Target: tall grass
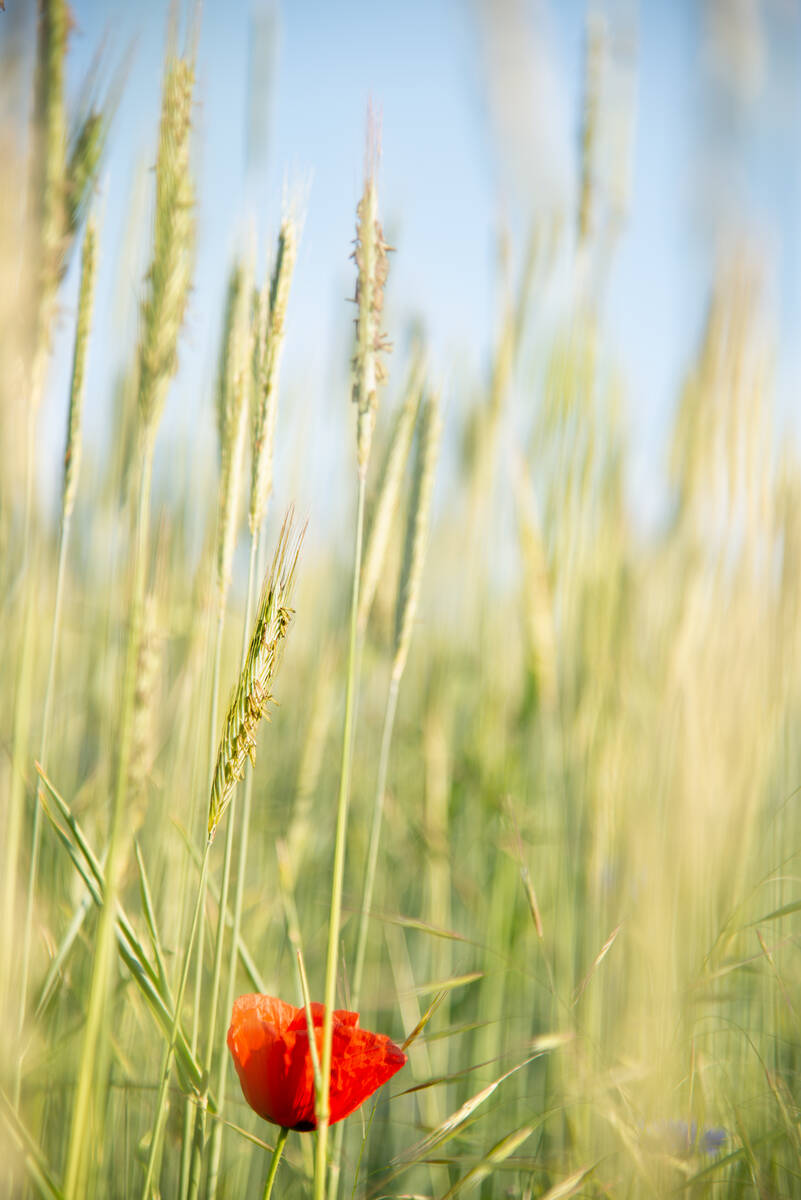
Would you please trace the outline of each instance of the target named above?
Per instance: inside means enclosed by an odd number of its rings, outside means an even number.
[[[30,163],[30,253],[17,286],[16,247],[0,227],[0,278],[18,288],[23,370],[0,344],[0,573],[4,663],[0,702],[0,782],[5,840],[0,898],[0,1010],[7,1033],[0,1056],[0,1189],[13,1196],[232,1196],[439,1195],[768,1197],[796,1194],[801,1173],[798,1091],[801,1039],[798,954],[801,743],[801,461],[774,432],[761,260],[737,244],[715,269],[704,326],[677,398],[664,464],[671,511],[658,528],[644,533],[629,492],[625,383],[606,329],[602,287],[587,286],[587,254],[609,266],[625,204],[604,192],[603,84],[610,44],[605,26],[590,25],[576,212],[534,224],[527,242],[510,249],[490,361],[471,402],[432,379],[419,341],[385,374],[389,250],[379,220],[377,141],[372,135],[356,220],[356,317],[350,390],[338,399],[341,423],[350,423],[354,526],[331,552],[300,544],[274,517],[292,503],[278,483],[299,413],[279,401],[283,342],[303,343],[289,294],[299,229],[284,215],[271,271],[256,291],[249,260],[234,269],[226,296],[207,298],[222,314],[218,390],[219,464],[190,463],[193,488],[154,505],[155,435],[180,356],[199,352],[180,336],[192,297],[194,205],[190,144],[194,105],[192,58],[168,56],[157,150],[150,267],[143,286],[131,405],[107,402],[117,448],[89,479],[77,473],[80,404],[98,325],[90,322],[93,269],[115,253],[83,220],[105,129],[80,116],[71,142],[63,103],[64,5],[42,0]],[[306,963],[311,999],[325,1001],[317,1132],[281,1134],[245,1106],[224,1045],[231,998],[252,989],[304,1004]],[[408,1048],[408,1068],[332,1135],[327,1127],[332,1008],[350,1006]],[[74,323],[75,349],[61,526],[39,519],[27,447],[39,450],[36,388],[45,389],[53,320]],[[575,282],[560,320],[542,329],[538,307],[556,266]],[[78,303],[63,289],[67,241],[83,244]],[[191,515],[208,525],[199,558],[183,534]],[[246,511],[250,570],[247,582],[235,559]],[[13,396],[34,402],[19,420]],[[198,514],[198,493],[217,498]],[[130,570],[109,570],[112,551]]]

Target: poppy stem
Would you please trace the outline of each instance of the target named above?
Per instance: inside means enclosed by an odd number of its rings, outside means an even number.
[[[271,1194],[279,1163],[289,1131],[288,1128],[281,1127],[273,1153],[269,1171],[265,1185],[263,1200],[270,1200]]]

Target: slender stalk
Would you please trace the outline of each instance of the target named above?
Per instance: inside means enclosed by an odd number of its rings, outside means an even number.
[[[190,967],[193,947],[200,920],[200,915],[205,897],[208,860],[211,840],[207,838],[204,848],[193,916],[178,989],[175,1001],[173,1021],[169,1040],[163,1057],[156,1111],[156,1116],[151,1135],[150,1149],[145,1179],[142,1191],[142,1200],[149,1200],[151,1187],[161,1139],[168,1110],[166,1095],[171,1069],[184,995]]]
[[[368,925],[376,872],[390,749],[400,684],[407,660],[421,584],[436,461],[441,428],[438,397],[434,394],[425,402],[421,414],[414,474],[408,514],[404,554],[399,582],[392,668],[386,706],[365,884],[363,890],[352,991],[352,1005],[358,1010],[365,955]],[[329,1200],[336,1200],[342,1147],[344,1135],[340,1128],[336,1136],[330,1169]]]
[[[365,186],[357,210],[357,232],[354,255],[357,266],[355,301],[357,308],[355,349],[352,361],[353,375],[352,400],[357,409],[357,437],[358,503],[346,697],[346,707],[338,804],[331,906],[326,967],[323,1037],[322,1087],[316,1096],[318,1133],[314,1187],[315,1200],[324,1200],[326,1189],[327,1147],[333,1019],[336,985],[336,973],[355,719],[361,653],[360,642],[359,602],[362,568],[365,485],[378,403],[378,387],[386,375],[381,355],[390,348],[382,328],[384,289],[388,272],[387,245],[378,218],[376,171],[378,156],[378,134],[369,113],[368,126]],[[338,1163],[341,1135],[335,1147],[334,1164]]]
[[[215,577],[218,610],[209,741],[209,792],[213,786],[218,741],[217,712],[223,631],[227,598],[230,586],[238,520],[238,504],[247,421],[252,332],[249,317],[251,285],[251,266],[236,264],[229,280],[220,357],[217,396],[217,413],[220,455],[220,475]],[[202,1147],[205,1130],[206,1095],[196,1110],[188,1104],[185,1113],[179,1196],[185,1200],[199,1167],[197,1156]],[[210,1022],[211,1035],[206,1053],[207,1070],[210,1065],[224,934],[233,832],[230,825],[226,835],[224,875],[221,884],[221,906],[215,947],[214,968],[215,981]],[[202,997],[204,939],[198,953],[193,1016],[193,1042],[197,1045]],[[190,1135],[194,1120],[195,1136]]]
[[[27,1004],[34,905],[41,841],[41,812],[42,786],[39,780],[33,811],[31,842],[31,856],[28,876],[22,946],[18,1025],[18,1033],[21,1037],[24,1026]],[[61,527],[54,611],[47,681],[43,712],[43,721],[39,760],[43,770],[47,769],[52,701],[61,616],[66,561],[71,518],[68,514]],[[23,1057],[22,1051],[17,1062],[12,1097],[13,1108],[18,1109],[21,1084]]]
[[[221,820],[234,799],[237,783],[244,778],[246,760],[255,760],[256,732],[272,697],[270,687],[276,673],[285,637],[294,612],[289,605],[303,533],[292,540],[292,509],[284,521],[271,567],[265,577],[249,647],[225,720],[209,799],[208,820],[208,839],[213,840]],[[214,971],[206,1062],[206,1076],[213,1056],[224,927],[223,917],[218,934]],[[189,1195],[196,1196],[199,1188],[208,1083],[207,1077],[195,1133],[190,1174]],[[228,838],[220,903],[224,913],[229,878],[232,839]]]
[[[111,970],[122,843],[120,829],[129,771],[136,671],[143,614],[148,547],[150,498],[153,451],[153,439],[145,433],[140,473],[139,497],[136,520],[133,587],[130,625],[124,677],[116,787],[111,820],[106,876],[107,888],[99,921],[90,992],[72,1119],[65,1174],[64,1191],[67,1200],[82,1193],[87,1148],[95,1142],[88,1129],[90,1108],[96,1080],[96,1067]]]
[[[0,948],[0,1012],[9,1014],[13,996],[13,952],[17,871],[24,824],[26,781],[30,750],[30,726],[32,710],[32,669],[34,657],[34,639],[35,611],[33,606],[25,605],[14,704],[13,739],[11,778],[7,801],[4,834],[6,838],[2,895],[2,924]],[[19,1107],[21,1073],[24,1046],[20,1035],[12,1100],[15,1112]],[[21,1000],[19,1016],[19,1035],[23,1033],[26,1005]],[[29,900],[32,908],[31,870],[29,874]]]
[[[204,1076],[206,1083],[195,1114],[195,1125],[192,1147],[188,1194],[191,1200],[196,1200],[199,1191],[204,1143],[211,1066],[213,1057],[225,930],[225,913],[229,886],[236,810],[236,796],[231,799],[226,832],[223,871],[220,892],[220,901],[211,986],[209,996],[209,1014],[205,1057],[203,1063]]]
[[[87,350],[92,317],[96,266],[96,234],[94,222],[90,219],[84,239],[66,435],[57,575],[47,680],[43,710],[39,763],[43,771],[47,770],[52,709],[67,557],[75,496],[77,487],[81,445],[81,419],[85,387]],[[22,1034],[27,1004],[34,897],[37,882],[41,835],[41,816],[42,786],[40,778],[37,787],[33,816],[31,855],[23,930],[18,1033]],[[17,1107],[21,1083],[22,1059],[21,1053],[17,1062],[13,1091],[13,1104]]]
[[[250,271],[237,269],[232,279],[227,320],[228,326],[221,369],[220,399],[221,473],[221,535],[218,547],[218,581],[222,597],[228,592],[235,539],[242,457],[244,451],[248,405],[252,331],[249,323]],[[214,956],[204,1066],[208,1083],[195,1114],[195,1131],[192,1139],[188,1194],[194,1200],[198,1193],[205,1137],[208,1084],[214,1056],[220,985],[234,837],[236,825],[236,801],[233,797],[226,835]],[[248,646],[256,549],[252,540],[241,667],[244,667]],[[236,930],[232,945],[232,961],[236,964]],[[216,720],[212,733],[212,747],[216,746]],[[211,763],[211,788],[216,758]]]
[[[272,1190],[274,1181],[277,1174],[278,1167],[288,1135],[289,1129],[281,1127],[272,1158],[270,1167],[264,1189],[263,1200],[270,1200]]]
[[[367,937],[367,929],[377,862],[389,750],[400,681],[393,676],[389,689],[381,745],[377,788],[374,804],[373,819],[368,854],[368,863],[357,937],[357,947],[354,971],[352,978],[350,1004],[354,1011],[359,1011],[359,998],[362,979]],[[329,1200],[336,1200],[340,1182],[341,1160],[346,1127],[346,1122],[341,1122],[336,1129],[329,1168],[328,1191]],[[357,674],[360,667],[363,638],[362,634],[357,652]],[[358,677],[356,702],[358,703]]]
[[[314,1031],[314,1025],[309,988],[302,951],[299,947],[296,951],[296,959],[300,984],[305,1013],[310,1055],[312,1063],[314,1081],[316,1092],[321,1088],[321,1073],[316,1039]]]
[[[287,216],[282,220],[275,263],[270,283],[258,295],[251,321],[251,481],[249,511],[251,546],[242,651],[242,671],[246,667],[261,532],[272,487],[274,442],[277,411],[279,373],[287,305],[296,252],[297,231],[293,220]],[[232,927],[232,946],[224,1010],[230,1012],[234,1000],[237,960],[236,948],[240,935],[254,774],[245,767],[246,773]],[[212,1131],[206,1196],[212,1200],[216,1195],[222,1148],[223,1124],[217,1121]],[[224,1102],[228,1060],[224,1045],[220,1051],[217,1084],[218,1112]],[[233,827],[229,824],[227,848],[233,837]],[[222,935],[223,906],[218,937]],[[209,1055],[214,1051],[212,1036],[209,1045]]]
[[[318,1136],[316,1150],[314,1192],[315,1200],[324,1200],[326,1185],[326,1165],[333,1021],[345,854],[352,761],[352,734],[356,673],[357,621],[365,504],[365,471],[359,471],[355,555],[352,592],[345,716],[342,749],[342,760],[338,801],[333,876],[326,965],[322,1057],[322,1086],[317,1101]]]
[[[352,1003],[354,1010],[358,1011],[363,972],[370,912],[375,881],[390,749],[399,692],[400,676],[393,673],[388,691],[381,744],[377,784],[374,803],[365,882],[363,892],[357,939],[357,948],[352,980]]]
[[[213,779],[216,761],[219,685],[225,617],[225,603],[221,598],[218,609],[216,628],[209,731],[209,764],[208,789],[210,790]],[[194,988],[193,1011],[190,1046],[194,1054],[197,1050],[203,992],[203,966],[205,939],[205,917],[207,881],[204,877],[201,887],[202,894],[199,921],[198,947]],[[189,1183],[190,1156],[192,1151],[192,1126],[196,1116],[194,1103],[187,1098],[184,1119],[179,1194],[181,1200],[185,1200]],[[221,912],[226,912],[223,905]]]
[[[367,868],[358,928],[356,957],[351,986],[351,1005],[354,1011],[359,1011],[360,994],[366,949],[369,918],[376,873],[390,750],[401,677],[393,673],[388,692],[382,736],[378,773],[368,854]],[[329,1172],[329,1200],[336,1200],[339,1186],[341,1158],[345,1132],[345,1122],[337,1127]]]
[[[231,953],[225,1001],[224,1013],[230,1013],[233,1003],[236,979],[237,957],[237,947],[240,935],[253,783],[253,773],[251,768],[246,773],[233,914]],[[260,541],[260,529],[251,534],[250,556],[242,650],[242,667],[246,660],[255,594],[257,574],[256,566]],[[206,1195],[212,1200],[216,1194],[222,1147],[223,1122],[216,1121],[211,1132],[210,1161]],[[225,1097],[227,1073],[227,1054],[224,1046],[220,1054],[216,1091],[218,1113],[222,1111]],[[224,923],[228,898],[220,891],[220,930]]]

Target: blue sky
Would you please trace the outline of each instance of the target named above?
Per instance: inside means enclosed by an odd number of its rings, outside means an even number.
[[[400,346],[411,318],[421,317],[427,326],[434,368],[446,382],[449,406],[456,413],[487,370],[497,307],[496,240],[502,222],[520,233],[527,212],[574,204],[586,4],[506,2],[509,13],[523,12],[522,31],[536,31],[540,54],[527,75],[523,50],[512,39],[508,81],[519,127],[503,138],[489,97],[487,27],[476,4],[437,0],[264,3],[208,0],[203,7],[198,54],[196,156],[199,208],[197,271],[178,377],[170,397],[163,434],[167,447],[181,437],[213,454],[212,386],[226,277],[233,254],[255,233],[262,263],[276,233],[285,185],[302,200],[305,222],[287,329],[283,404],[298,406],[313,477],[321,488],[338,488],[350,449],[346,385],[353,270],[348,258],[362,176],[366,106],[371,96],[382,120],[381,204],[386,232],[393,244],[387,325]],[[642,511],[656,513],[663,495],[655,483],[676,394],[698,339],[720,228],[741,227],[766,248],[776,326],[777,408],[781,419],[796,428],[801,263],[798,233],[801,106],[798,9],[779,0],[766,2],[759,37],[732,51],[737,80],[758,79],[749,104],[737,99],[743,88],[718,81],[705,53],[702,6],[688,1],[616,2],[603,8],[638,31],[631,207],[606,288],[605,322],[609,345],[624,374],[633,450],[630,486]],[[130,222],[147,231],[168,4],[72,0],[77,26],[70,46],[70,86],[76,91],[104,33],[111,63],[133,48],[125,86],[115,119],[99,200],[102,228],[97,324],[91,354],[86,422],[98,446],[107,434],[111,379],[130,359],[148,240],[123,255]],[[59,415],[65,407],[70,322],[65,320],[57,348],[50,404]],[[74,303],[74,270],[65,290],[65,312]],[[717,185],[706,194],[713,166]]]

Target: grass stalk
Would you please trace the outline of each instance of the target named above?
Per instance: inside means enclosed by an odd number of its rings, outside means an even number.
[[[376,874],[390,751],[400,685],[406,663],[421,585],[436,461],[441,433],[441,422],[438,399],[433,397],[426,401],[421,415],[414,475],[408,515],[404,556],[399,583],[393,661],[384,719],[367,863],[358,928],[356,956],[352,980],[351,1005],[358,1012],[366,949],[368,927]],[[338,1191],[339,1169],[344,1132],[338,1131],[331,1166],[328,1195],[335,1200]]]
[[[225,935],[225,915],[229,890],[236,812],[236,796],[230,802],[226,834],[217,928],[208,1007],[208,1024],[206,1038],[206,1051],[203,1063],[205,1086],[196,1109],[191,1153],[188,1192],[189,1200],[196,1200],[199,1191],[205,1140],[206,1117],[217,1026],[217,1016]],[[235,941],[232,941],[232,958],[235,963],[236,956],[234,951]]]
[[[352,762],[352,732],[356,683],[356,656],[359,585],[361,570],[365,499],[365,475],[360,473],[358,489],[355,552],[351,608],[345,710],[335,843],[326,964],[321,1072],[322,1084],[317,1101],[317,1118],[318,1130],[315,1163],[314,1200],[324,1200],[326,1187],[328,1122],[333,1023],[345,856]]]
[[[202,870],[199,885],[198,947],[195,968],[192,1023],[190,1033],[190,1043],[193,1054],[197,1051],[200,1028],[200,1015],[203,1002],[203,992],[206,898],[208,883],[207,874]],[[211,692],[209,727],[209,790],[212,782],[216,760],[216,742],[218,718],[219,686],[225,618],[225,606],[223,601],[218,599]],[[189,1183],[189,1171],[193,1141],[192,1136],[192,1126],[196,1117],[195,1105],[189,1098],[185,1105],[179,1190],[181,1200],[186,1196]],[[204,859],[208,842],[204,838]],[[220,912],[226,912],[223,905]]]
[[[359,1010],[370,911],[375,882],[390,750],[401,678],[393,673],[389,686],[383,725],[377,782],[371,828],[367,862],[357,938],[357,946],[351,986],[351,1000],[354,1010]]]
[[[18,859],[22,841],[25,809],[26,773],[30,744],[30,727],[32,708],[32,686],[35,615],[33,606],[26,606],[16,683],[11,771],[5,822],[5,866],[2,893],[2,944],[0,950],[0,1012],[5,1015],[13,1001],[13,942]],[[15,1064],[14,1088],[11,1099],[16,1112],[19,1107],[22,1049]],[[20,1003],[19,1034],[22,1033],[25,1016],[25,1005]],[[29,895],[32,910],[32,904],[29,873]]]
[[[61,626],[64,584],[73,510],[79,470],[81,445],[81,419],[85,389],[86,356],[91,324],[96,266],[96,235],[94,225],[90,220],[84,240],[65,451],[58,561],[47,679],[43,709],[41,740],[38,761],[43,771],[47,771],[56,664]],[[42,785],[40,780],[37,785],[33,814],[30,861],[22,942],[18,1033],[22,1033],[27,1005],[34,899],[36,891],[41,837],[41,817]],[[22,1060],[20,1055],[14,1080],[13,1103],[18,1105],[21,1082]]]
[[[257,300],[251,327],[252,364],[251,475],[249,522],[251,536],[245,619],[243,629],[241,667],[245,669],[256,584],[256,573],[262,529],[272,487],[274,447],[280,367],[286,312],[297,247],[297,231],[291,218],[285,216],[280,229],[276,258],[268,292],[266,286]],[[236,948],[240,935],[252,798],[253,771],[246,770],[233,916],[232,947],[227,982],[224,1013],[230,1012],[234,1000],[237,960]],[[207,1194],[210,1200],[215,1197],[222,1149],[223,1124],[217,1121],[212,1129]],[[220,1050],[217,1084],[218,1111],[222,1110],[225,1095],[228,1060],[226,1048]],[[221,892],[220,923],[218,931],[218,943],[221,951],[228,892],[223,888]],[[230,857],[234,823],[232,813],[227,832],[226,859]],[[209,1056],[213,1053],[213,1035],[209,1041]]]
[[[241,828],[232,920],[231,952],[223,1013],[229,1013],[233,1005],[238,957],[236,948],[240,937],[253,782],[253,771],[248,769],[245,780]],[[249,633],[255,596],[256,568],[260,539],[260,529],[251,535],[251,541],[245,616],[243,630],[242,667],[246,660]],[[207,1196],[212,1200],[216,1194],[222,1148],[223,1123],[216,1121],[211,1132]],[[220,1054],[215,1093],[217,1097],[218,1112],[222,1112],[225,1097],[228,1062],[226,1048],[222,1047]],[[224,925],[227,903],[224,874],[220,895],[220,926],[218,930],[218,942],[222,941],[221,931]],[[229,830],[233,829],[234,820],[230,820]],[[213,1038],[209,1045],[213,1047]]]
[[[350,620],[345,709],[325,977],[323,1033],[322,1037],[321,1088],[317,1090],[316,1101],[318,1134],[315,1159],[314,1200],[325,1200],[333,1021],[352,764],[359,661],[359,599],[362,573],[366,480],[378,403],[378,386],[386,376],[381,354],[390,348],[382,328],[384,289],[388,273],[388,247],[378,217],[376,174],[378,154],[377,130],[369,119],[365,185],[357,211],[357,235],[354,256],[357,266],[355,301],[357,309],[352,395],[357,411],[356,451],[358,486],[356,532]]]
[[[163,1055],[154,1125],[152,1130],[148,1160],[142,1192],[142,1200],[149,1200],[162,1135],[168,1111],[166,1096],[180,1019],[182,1004],[189,973],[193,948],[200,920],[200,914],[205,896],[205,888],[211,839],[207,839],[204,846],[199,879],[189,936],[175,1001],[173,1021],[169,1039]]]
[[[90,1106],[96,1082],[96,1068],[110,981],[119,877],[122,861],[121,827],[129,770],[136,671],[143,614],[148,546],[150,495],[152,474],[153,442],[146,431],[141,461],[134,543],[134,566],[130,625],[124,675],[116,786],[111,818],[106,876],[107,888],[99,920],[90,991],[67,1155],[64,1190],[68,1200],[83,1193],[87,1149],[95,1141],[89,1130]]]
[[[356,956],[352,984],[352,1004],[358,1009],[362,981],[368,924],[376,872],[390,749],[400,684],[405,668],[421,587],[436,462],[441,434],[441,420],[437,397],[426,400],[421,416],[412,493],[410,500],[404,557],[399,584],[393,662],[385,712],[367,865],[358,930]]]
[[[208,822],[208,839],[213,840],[223,816],[234,800],[236,783],[244,777],[246,761],[255,759],[255,733],[259,722],[266,713],[271,696],[269,688],[276,671],[283,643],[292,615],[289,604],[302,535],[292,544],[291,511],[284,522],[272,564],[265,579],[254,629],[237,686],[229,708],[220,742],[210,796]],[[232,843],[230,834],[226,840],[226,857],[220,895],[220,924],[216,945],[205,1069],[206,1084],[196,1118],[190,1166],[188,1193],[193,1197],[198,1194],[202,1164],[205,1116],[208,1094],[210,1065],[213,1057],[218,999]]]
[[[363,976],[370,908],[374,889],[390,748],[398,697],[400,678],[393,675],[388,691],[381,743],[376,793],[374,803],[367,863],[358,928],[356,954],[351,984],[350,1005],[354,1011],[359,1011],[360,995]],[[345,1123],[341,1122],[336,1130],[329,1172],[328,1193],[330,1200],[336,1200],[339,1190],[341,1158],[345,1133]]]
[[[217,410],[220,453],[220,474],[217,541],[215,564],[215,589],[217,612],[209,735],[209,762],[208,791],[212,788],[217,756],[219,684],[227,597],[229,592],[236,537],[247,414],[251,333],[249,318],[250,292],[250,271],[237,264],[229,280],[217,391]],[[205,1104],[203,1100],[199,1108],[188,1102],[185,1113],[179,1196],[185,1197],[191,1188],[192,1174],[196,1169],[198,1135],[202,1140],[205,1123]],[[206,881],[201,909],[201,931],[196,968],[192,1028],[193,1050],[197,1047],[203,991],[205,932],[205,891]],[[224,867],[220,896],[220,914],[215,948],[214,971],[219,981],[218,955],[222,952],[231,857],[230,841],[233,835],[230,824],[226,836]],[[218,983],[213,990],[212,1005],[216,1010]],[[196,1129],[195,1137],[190,1131],[194,1122]]]
[[[171,381],[178,367],[178,341],[188,298],[194,255],[194,189],[189,165],[194,69],[192,60],[169,55],[165,69],[156,166],[156,189],[152,258],[147,277],[147,290],[140,309],[141,331],[138,358],[138,409],[144,445],[143,474],[147,476],[147,498],[140,506],[138,524],[140,551],[137,555],[132,627],[125,679],[117,807],[121,808],[128,780],[133,727],[134,699],[141,633],[143,625],[150,481],[154,440]],[[191,954],[191,943],[185,956],[180,997],[176,997],[174,1025],[165,1055],[147,1173],[152,1174],[159,1140],[158,1125],[165,1120],[166,1078],[170,1069],[183,992]],[[118,841],[113,823],[107,870],[108,890],[100,922],[105,924],[110,901],[112,916],[116,906],[116,856]]]

